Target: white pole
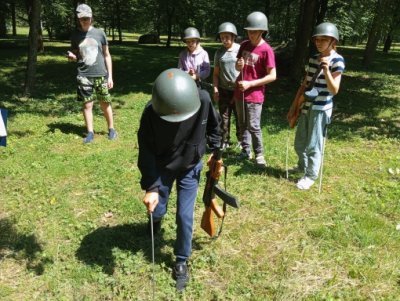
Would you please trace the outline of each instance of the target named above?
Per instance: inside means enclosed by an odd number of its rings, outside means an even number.
[[[324,132],[323,132],[324,134],[322,150],[321,162],[320,171],[319,191],[319,195],[321,192],[322,186],[323,168],[324,158],[325,148],[327,136],[327,125],[325,125]]]

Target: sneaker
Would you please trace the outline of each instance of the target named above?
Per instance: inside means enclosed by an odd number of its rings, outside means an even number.
[[[118,136],[116,131],[114,130],[116,129],[110,128],[108,134],[108,139],[111,140],[115,140],[117,137]]]
[[[297,187],[298,188],[302,190],[308,190],[313,185],[315,181],[305,176],[298,181],[296,185]]]
[[[260,155],[256,157],[256,164],[260,167],[266,167],[266,161],[263,155]]]
[[[189,276],[188,267],[186,261],[182,262],[178,262],[175,264],[174,271],[174,277],[176,281],[176,289],[180,292],[184,290],[189,280]]]
[[[239,155],[239,159],[245,159],[249,160],[252,159],[252,153],[242,149],[241,153]]]
[[[154,221],[153,219],[153,234],[156,235],[159,233],[160,233],[161,229],[161,220],[157,221]],[[149,236],[151,237],[151,223],[149,219],[147,226],[147,231]]]
[[[94,138],[94,132],[88,132],[87,136],[83,139],[83,143],[85,144],[88,144],[92,142]]]

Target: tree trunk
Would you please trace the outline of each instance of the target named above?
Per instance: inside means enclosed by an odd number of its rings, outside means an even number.
[[[390,31],[387,36],[385,40],[383,51],[384,53],[388,53],[392,45],[392,42],[393,40],[391,32],[393,31]]]
[[[386,17],[393,3],[392,0],[379,0],[375,11],[375,15],[370,29],[366,46],[363,57],[362,64],[365,67],[369,67],[373,60],[376,52],[376,49],[382,34],[382,30],[387,26],[387,23],[390,19]]]
[[[265,3],[265,14],[267,17],[269,21],[270,13],[270,3],[271,5],[270,1],[271,2],[270,0],[266,0]]]
[[[117,1],[116,2],[116,6],[117,18],[116,23],[118,34],[118,42],[121,43],[122,43],[122,37],[121,20],[121,10],[120,5],[121,5],[119,0]]]
[[[317,17],[316,24],[319,24],[323,22],[325,18],[326,13],[328,8],[328,0],[320,0],[318,13]]]
[[[300,6],[300,10],[298,25],[296,35],[296,44],[293,56],[293,62],[290,73],[292,79],[298,81],[304,73],[304,68],[306,60],[309,54],[308,46],[312,33],[313,27],[315,23],[315,14],[317,7],[317,0],[302,0]]]
[[[35,83],[36,72],[37,56],[38,38],[39,34],[40,16],[41,4],[40,0],[28,0],[27,3],[28,12],[29,20],[29,46],[27,62],[27,66],[24,91],[24,96],[29,96],[33,94],[34,87]]]
[[[168,36],[166,46],[167,48],[170,47],[171,43],[172,33],[172,20],[174,16],[175,12],[175,7],[173,3],[172,2],[172,7],[170,7],[169,2],[168,0],[167,3],[167,12],[166,10],[167,18],[167,30]]]
[[[16,11],[15,2],[13,2],[15,1],[11,2],[11,7],[12,23],[12,35],[15,36],[17,35],[17,31],[16,18]]]
[[[6,19],[7,11],[7,7],[6,3],[2,3],[1,5],[0,3],[0,37],[6,37],[7,33]]]

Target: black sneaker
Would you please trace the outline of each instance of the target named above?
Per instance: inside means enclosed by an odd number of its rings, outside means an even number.
[[[153,221],[153,234],[156,235],[160,232],[161,228],[161,220],[157,221]],[[147,230],[150,237],[151,237],[151,222],[149,219],[147,226]]]
[[[189,280],[189,276],[188,267],[186,261],[182,262],[177,262],[174,268],[174,277],[176,281],[176,290],[180,292],[184,290]]]

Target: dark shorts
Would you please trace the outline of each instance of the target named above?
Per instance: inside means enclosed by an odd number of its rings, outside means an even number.
[[[103,102],[111,102],[111,97],[108,90],[107,83],[107,79],[104,77],[86,77],[78,75],[77,78],[78,87],[77,88],[77,100],[79,101],[88,102],[92,101],[96,99]]]

